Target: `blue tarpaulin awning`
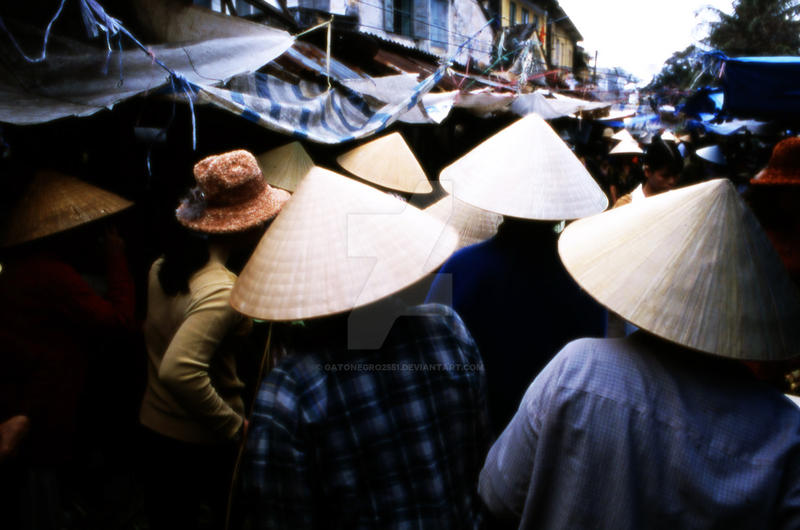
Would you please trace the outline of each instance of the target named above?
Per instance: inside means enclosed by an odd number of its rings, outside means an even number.
[[[720,54],[716,54],[722,64],[721,71],[721,79],[725,94],[723,111],[735,116],[768,119],[800,119],[800,57],[750,57],[730,58]]]

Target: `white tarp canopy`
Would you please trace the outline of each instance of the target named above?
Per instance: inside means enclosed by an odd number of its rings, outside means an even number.
[[[511,106],[511,110],[518,115],[523,116],[533,113],[540,115],[544,119],[553,119],[565,116],[569,116],[581,111],[587,111],[610,107],[612,103],[604,102],[594,102],[553,93],[543,90],[539,90],[528,94],[520,94]]]
[[[35,124],[70,116],[87,116],[141,93],[150,92],[170,84],[170,74],[139,48],[109,52],[76,41],[51,37],[47,47],[46,59],[38,64],[27,61],[14,46],[7,34],[0,37],[0,52],[5,57],[0,66],[0,121],[17,124]],[[201,86],[219,85],[236,75],[254,71],[276,58],[293,44],[294,38],[286,32],[272,28],[253,24],[259,29],[243,35],[210,39],[191,43],[158,45],[149,47],[155,58],[191,83]],[[9,25],[16,37],[23,42],[42,42],[42,34],[19,25]],[[20,39],[26,35],[33,39]]]

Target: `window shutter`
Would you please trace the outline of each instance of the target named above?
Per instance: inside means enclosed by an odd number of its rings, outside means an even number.
[[[413,23],[413,36],[418,39],[422,39],[427,40],[429,37],[429,28],[428,21],[430,20],[429,5],[429,0],[413,0],[413,7],[412,11]]]
[[[394,0],[383,0],[384,8],[384,30],[388,32],[394,32]]]

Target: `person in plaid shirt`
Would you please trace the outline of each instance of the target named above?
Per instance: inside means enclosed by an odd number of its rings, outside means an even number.
[[[456,247],[457,235],[438,220],[379,191],[317,167],[305,177],[284,211],[266,234],[235,285],[230,301],[235,309],[257,318],[273,321],[270,347],[288,352],[261,382],[249,423],[243,471],[243,489],[254,514],[256,528],[439,529],[477,528],[481,522],[481,502],[477,493],[477,477],[490,444],[484,368],[477,347],[457,313],[438,303],[408,308],[399,293],[432,270]],[[358,281],[352,281],[361,271],[351,256],[375,256],[374,263]],[[356,230],[358,249],[347,246],[348,230]],[[434,243],[443,242],[448,251],[431,258]],[[375,341],[375,331],[387,332]],[[377,212],[359,217],[361,211]]]
[[[476,346],[457,314],[444,305],[421,305],[396,321],[383,346],[379,350],[347,351],[345,338],[337,333],[336,323],[346,330],[345,317],[334,317],[333,322],[308,325],[294,341],[293,354],[284,359],[263,382],[254,407],[248,439],[248,484],[257,491],[256,510],[259,528],[473,528],[479,523],[479,503],[476,493],[477,477],[490,442],[483,365]]]

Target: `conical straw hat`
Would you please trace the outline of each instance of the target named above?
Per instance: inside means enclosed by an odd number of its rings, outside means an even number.
[[[387,188],[404,192],[421,194],[430,193],[432,188],[423,170],[409,147],[399,133],[392,133],[360,146],[338,157],[337,162],[345,169],[351,173],[365,180]]]
[[[612,139],[621,141],[626,140],[635,141],[633,137],[628,130],[624,128],[612,135]]]
[[[679,142],[679,139],[669,130],[665,130],[661,135],[661,139],[665,141],[671,141],[677,143]]]
[[[6,247],[37,239],[81,225],[115,213],[130,207],[133,203],[119,196],[73,177],[51,171],[44,171],[36,174],[19,200],[9,213],[8,220],[0,237],[0,245]]]
[[[258,164],[267,182],[271,185],[291,192],[295,191],[299,182],[315,164],[299,142],[292,142],[285,145],[266,152],[257,157]]]
[[[608,200],[592,177],[563,141],[541,117],[532,113],[489,138],[443,170],[440,175],[440,182],[458,199],[482,209],[509,216],[528,219],[545,220],[573,219],[601,212],[608,206]]]
[[[725,165],[726,161],[725,157],[718,145],[711,145],[696,150],[695,152],[697,156],[705,160],[713,163],[719,165]]]
[[[454,229],[459,236],[458,249],[484,241],[494,236],[503,220],[502,215],[477,208],[455,198],[450,194],[423,210]]]
[[[455,232],[433,217],[385,193],[325,169],[315,167],[307,174],[292,197],[267,231],[239,277],[231,294],[231,305],[244,314],[261,319],[282,321],[319,317],[347,311],[383,298],[413,283],[437,267],[456,248],[457,238]],[[448,249],[440,261],[430,259],[435,247]]]
[[[639,154],[643,153],[643,151],[635,140],[631,139],[632,140],[622,140],[613,148],[609,152],[610,155],[619,154]]]
[[[567,227],[559,241],[559,253],[567,269],[580,285],[602,304],[637,326],[663,338],[703,352],[744,360],[783,360],[800,354],[800,296],[752,212],[746,207],[729,180],[717,179],[689,187],[663,193],[574,223]]]

